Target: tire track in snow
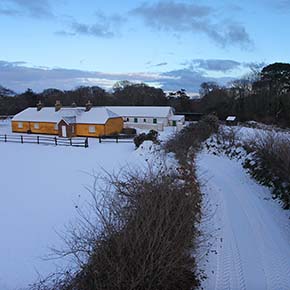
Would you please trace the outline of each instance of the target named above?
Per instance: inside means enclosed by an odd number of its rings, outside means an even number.
[[[262,289],[277,290],[290,290],[290,237],[287,231],[289,222],[281,209],[276,208],[273,217],[273,201],[265,201],[265,193],[269,194],[265,188],[257,184],[246,175],[243,168],[235,161],[220,157],[202,153],[197,162],[200,177],[207,171],[209,179],[207,183],[202,189],[214,203],[218,203],[218,208],[212,224],[208,224],[209,230],[221,228],[217,234],[215,246],[217,250],[217,257],[209,257],[208,269],[215,269],[215,275],[208,275],[209,279],[202,284],[203,288],[207,290],[240,289],[258,290]]]

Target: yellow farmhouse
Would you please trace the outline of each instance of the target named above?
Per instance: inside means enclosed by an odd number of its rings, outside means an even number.
[[[57,101],[55,107],[42,107],[41,102],[35,107],[28,108],[14,116],[12,120],[12,131],[18,133],[27,133],[42,134],[57,135],[61,137],[74,137],[78,136],[89,137],[97,137],[103,135],[109,135],[122,132],[123,127],[123,118],[104,107],[93,107],[89,101],[85,107],[62,107],[59,101]]]

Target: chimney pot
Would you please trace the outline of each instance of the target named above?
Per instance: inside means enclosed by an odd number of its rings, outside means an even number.
[[[43,107],[43,105],[39,99],[39,102],[37,104],[37,111],[40,111]]]
[[[90,100],[86,103],[86,107],[85,111],[89,111],[91,109],[93,105]]]
[[[56,100],[55,107],[55,111],[59,111],[60,110],[62,106],[60,101],[58,100]]]

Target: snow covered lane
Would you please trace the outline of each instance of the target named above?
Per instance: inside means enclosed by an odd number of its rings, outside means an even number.
[[[248,176],[240,164],[236,161],[223,156],[217,156],[203,152],[197,157],[198,176],[202,185],[202,190],[205,195],[205,209],[206,215],[205,220],[202,224],[202,230],[208,235],[209,253],[201,259],[200,266],[208,277],[203,283],[203,289],[209,290],[238,289],[260,290],[260,289],[290,290],[290,230],[289,211],[283,211],[279,205],[272,200],[268,189],[258,184]]]

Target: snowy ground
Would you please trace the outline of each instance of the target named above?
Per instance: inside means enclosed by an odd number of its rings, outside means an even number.
[[[0,187],[1,191],[0,214],[0,290],[13,289],[18,289],[25,286],[37,277],[37,271],[44,276],[55,269],[55,261],[43,261],[43,257],[50,253],[49,246],[61,246],[62,242],[57,233],[62,231],[66,225],[76,217],[76,210],[75,205],[81,205],[88,196],[84,186],[92,185],[93,180],[90,174],[101,172],[105,170],[109,172],[116,171],[127,166],[133,167],[146,166],[147,152],[149,148],[141,149],[135,152],[133,143],[126,144],[106,143],[99,144],[97,139],[89,139],[89,148],[60,147],[28,144],[0,143]],[[9,124],[1,123],[0,134],[11,133]]]
[[[203,289],[208,290],[241,289],[256,290],[272,289],[274,290],[290,290],[290,231],[289,212],[282,210],[279,204],[273,201],[269,189],[259,185],[246,174],[240,163],[235,160],[231,160],[224,156],[216,156],[202,151],[197,158],[198,175],[202,185],[202,191],[205,195],[204,209],[206,218],[202,224],[202,230],[207,234],[207,242],[201,250],[200,256],[204,254],[200,262],[200,266],[208,277],[203,283]],[[208,245],[210,249],[209,254],[205,255]]]

